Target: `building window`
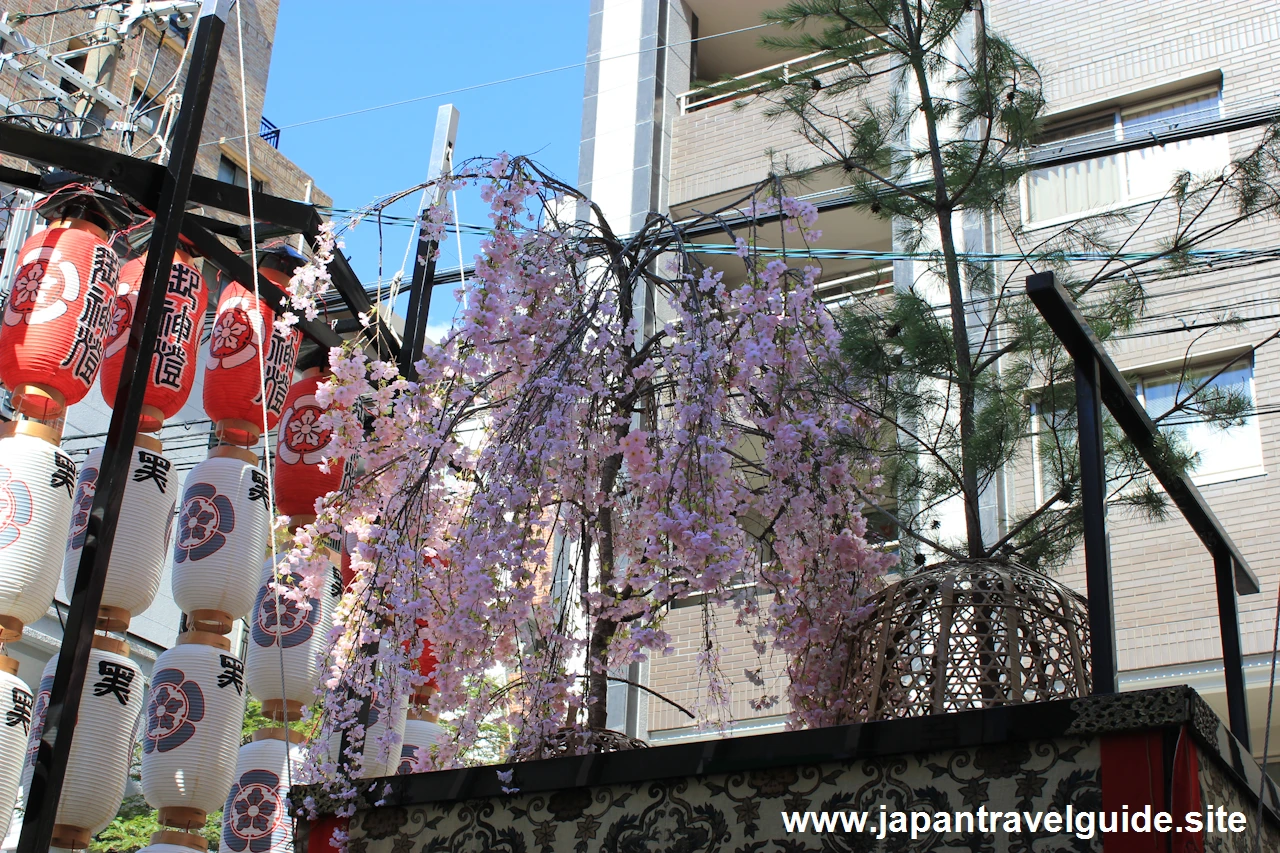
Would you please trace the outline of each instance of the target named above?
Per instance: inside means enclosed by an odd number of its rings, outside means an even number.
[[[248,175],[245,169],[236,162],[225,155],[220,155],[218,171],[218,180],[241,187],[248,187]],[[262,179],[254,178],[254,192],[264,192],[265,183]]]
[[[1226,167],[1230,156],[1225,133],[1154,145],[1119,153],[1033,170],[1026,175],[1024,217],[1028,223],[1047,224],[1160,198],[1169,190],[1176,174],[1185,170],[1196,175]],[[1097,113],[1050,130],[1043,137],[1040,148],[1084,152],[1112,142],[1148,138],[1154,141],[1174,130],[1220,118],[1221,112],[1220,91],[1214,88],[1124,108]]]
[[[1039,503],[1043,504],[1060,491],[1064,484],[1079,482],[1079,462],[1076,448],[1078,431],[1074,407],[1066,405],[1066,401],[1056,395],[1075,393],[1071,387],[1056,387],[1032,404],[1032,447],[1035,462],[1034,466],[1035,492]]]
[[[1254,402],[1252,363],[1243,360],[1228,366],[1220,364],[1188,371],[1151,372],[1134,380],[1135,394],[1162,431],[1177,436],[1180,447],[1195,454],[1195,463],[1190,472],[1193,483],[1202,486],[1264,474],[1261,439]],[[1053,395],[1048,393],[1032,404],[1032,447],[1034,459],[1035,494],[1043,504],[1066,484],[1078,482],[1077,424],[1074,409],[1059,396],[1059,407],[1054,406]],[[1227,398],[1249,413],[1227,424],[1209,417],[1209,410],[1220,411]],[[1074,394],[1070,388],[1061,392]],[[1169,413],[1181,404],[1178,412]]]
[[[1179,374],[1155,374],[1140,378],[1136,384],[1136,392],[1150,416],[1157,421],[1164,432],[1178,434],[1183,446],[1193,451],[1197,458],[1190,476],[1198,486],[1264,474],[1260,431],[1254,410],[1253,371],[1251,362],[1243,361],[1227,366],[1219,365]],[[1209,417],[1206,409],[1219,409],[1228,398],[1251,413],[1230,423],[1218,422]],[[1178,404],[1184,404],[1180,411],[1168,415]]]

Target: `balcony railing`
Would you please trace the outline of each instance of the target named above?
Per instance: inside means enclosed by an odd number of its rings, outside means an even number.
[[[687,113],[741,98],[761,90],[766,83],[760,78],[777,76],[772,72],[779,72],[782,79],[789,82],[792,77],[802,74],[809,75],[841,65],[844,60],[832,60],[827,52],[823,51],[780,63],[743,74],[724,82],[691,90],[678,96],[682,113]]]
[[[260,128],[259,135],[274,148],[279,149],[280,129],[263,116],[260,121]]]

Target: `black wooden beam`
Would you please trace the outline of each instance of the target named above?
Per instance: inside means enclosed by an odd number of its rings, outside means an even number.
[[[163,166],[91,145],[79,140],[56,137],[16,125],[0,123],[0,150],[34,163],[40,163],[106,182],[152,212],[156,209],[165,171]],[[253,200],[256,220],[277,227],[263,232],[260,237],[299,233],[314,242],[324,220],[313,205],[254,191]],[[200,176],[193,176],[188,199],[192,203],[248,217],[249,201],[246,188]],[[372,305],[365,290],[346,258],[338,251],[329,270],[335,288],[353,315],[370,312]],[[384,320],[379,320],[382,333],[379,337],[386,356],[395,357],[399,351],[399,340]],[[228,229],[218,228],[215,232],[241,240],[247,240],[247,228],[237,226],[240,230],[233,236]],[[22,172],[12,169],[13,184],[28,186]]]
[[[1079,414],[1083,511],[1085,516],[1086,554],[1092,629],[1113,622],[1110,597],[1109,546],[1105,538],[1105,494],[1095,481],[1102,478],[1100,414],[1089,398],[1100,398],[1204,545],[1213,559],[1219,624],[1231,733],[1248,748],[1250,740],[1237,595],[1259,593],[1259,581],[1188,475],[1170,468],[1164,457],[1159,431],[1110,357],[1102,347],[1073,300],[1051,272],[1033,274],[1027,280],[1027,293],[1076,364],[1076,380],[1090,387],[1077,393],[1082,407]],[[1115,666],[1106,659],[1108,641],[1114,649],[1114,636],[1093,637],[1095,652],[1102,651],[1104,666]],[[1094,620],[1093,607],[1107,607],[1100,620]],[[1104,670],[1094,675],[1102,685],[1110,674]],[[1107,599],[1101,600],[1104,585]]]
[[[256,272],[234,250],[230,249],[199,222],[183,221],[182,233],[192,244],[198,253],[207,259],[234,280],[249,286]],[[296,326],[305,335],[325,347],[341,346],[342,337],[326,324],[299,317]],[[260,297],[278,313],[289,310],[288,298],[284,292],[261,273],[257,273]]]
[[[1160,448],[1159,432],[1116,365],[1105,351],[1068,293],[1054,278],[1053,273],[1038,273],[1027,278],[1027,293],[1074,359],[1085,362],[1097,360],[1101,397],[1117,423],[1131,440],[1164,489],[1210,553],[1214,553],[1221,547],[1226,549],[1234,563],[1236,582],[1242,595],[1260,592],[1258,579],[1190,478],[1171,469],[1166,464]]]
[[[1106,483],[1103,432],[1103,412],[1098,378],[1099,370],[1096,362],[1077,360],[1075,372],[1077,400],[1077,430],[1080,461],[1080,484],[1083,513],[1083,532],[1090,631],[1091,693],[1108,694],[1118,692],[1118,662],[1110,555],[1106,527]]]

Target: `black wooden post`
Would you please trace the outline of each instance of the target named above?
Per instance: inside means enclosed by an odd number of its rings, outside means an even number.
[[[164,170],[155,225],[138,292],[135,319],[131,325],[121,373],[134,379],[121,383],[115,400],[78,571],[71,596],[65,632],[25,809],[25,816],[18,847],[19,853],[44,853],[49,849],[77,719],[89,656],[147,382],[146,375],[153,358],[165,305],[163,296],[179,234],[224,29],[231,0],[205,0],[199,17],[170,160]]]
[[[1213,549],[1215,581],[1219,618],[1220,638],[1223,652],[1225,685],[1227,697],[1229,728],[1246,749],[1250,749],[1250,734],[1237,603],[1237,596],[1233,560],[1229,550],[1221,545]]]
[[[1091,645],[1091,693],[1110,694],[1118,691],[1118,667],[1110,557],[1106,528],[1106,482],[1103,443],[1102,406],[1096,362],[1091,359],[1086,361],[1077,360],[1075,366],[1077,405],[1078,445],[1080,460],[1084,544]]]

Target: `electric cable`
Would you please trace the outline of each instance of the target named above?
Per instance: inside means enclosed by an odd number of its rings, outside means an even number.
[[[504,84],[535,78],[568,70],[583,68],[593,63],[642,55],[667,48],[684,46],[773,26],[773,23],[763,23],[730,31],[704,36],[683,41],[659,45],[630,52],[598,57],[598,58],[481,83],[468,85],[429,94],[312,119],[281,125],[280,130],[291,129],[392,108]],[[202,145],[215,145],[227,141],[234,141],[234,136],[222,140],[207,142]]]

